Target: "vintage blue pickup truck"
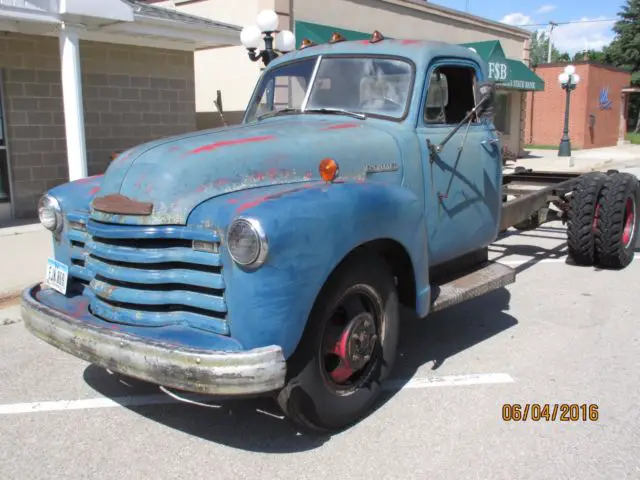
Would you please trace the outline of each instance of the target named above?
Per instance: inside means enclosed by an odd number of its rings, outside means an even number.
[[[326,44],[304,43],[303,47],[274,59],[260,77],[241,124],[162,139],[136,146],[116,157],[104,174],[64,184],[48,191],[38,204],[41,223],[52,232],[54,257],[49,260],[44,281],[25,290],[21,301],[24,324],[35,336],[72,355],[121,374],[177,390],[219,396],[273,395],[289,420],[312,431],[338,431],[367,415],[392,370],[401,328],[400,305],[413,309],[420,318],[516,281],[513,268],[488,260],[488,247],[507,227],[532,228],[555,218],[567,222],[569,252],[575,263],[622,269],[633,259],[638,223],[638,180],[619,172],[579,174],[523,171],[503,175],[500,145],[491,119],[495,85],[488,83],[486,65],[472,49],[438,42],[390,39],[375,31],[370,40],[346,41],[338,36]]]

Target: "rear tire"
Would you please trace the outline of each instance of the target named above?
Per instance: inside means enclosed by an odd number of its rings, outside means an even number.
[[[569,212],[567,226],[567,236],[568,254],[577,265],[591,266],[597,263],[595,243],[596,228],[599,220],[599,201],[604,187],[610,178],[601,172],[591,172],[583,175],[575,185],[573,189],[569,204]]]
[[[399,333],[399,303],[394,278],[386,262],[374,252],[359,252],[339,266],[324,286],[314,305],[300,343],[288,362],[286,386],[278,393],[277,401],[286,416],[294,423],[306,430],[325,433],[342,430],[364,417],[380,393],[383,381],[387,378],[394,364]],[[350,347],[344,349],[348,354],[335,354],[335,345],[346,345]],[[368,321],[366,327],[358,320],[369,315],[376,320]],[[351,366],[367,361],[363,367],[344,370],[345,365]],[[344,358],[355,359],[353,364],[341,363]],[[364,345],[372,346],[366,353],[358,349]],[[370,326],[375,324],[375,335]],[[363,336],[370,340],[362,343]],[[358,303],[366,308],[357,307]]]
[[[604,268],[619,269],[625,268],[632,262],[635,252],[635,245],[637,238],[639,213],[638,206],[640,195],[640,188],[638,179],[634,175],[627,173],[618,173],[613,175],[604,187],[599,203],[599,219],[596,234],[596,247],[599,266]]]

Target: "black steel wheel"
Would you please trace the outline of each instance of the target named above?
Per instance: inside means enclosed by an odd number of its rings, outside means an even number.
[[[380,393],[383,381],[387,378],[394,364],[399,332],[399,303],[393,275],[385,261],[373,252],[362,251],[347,259],[332,275],[316,300],[301,341],[288,362],[287,383],[278,395],[277,401],[286,416],[300,427],[317,432],[333,432],[346,428],[364,417]]]
[[[567,227],[567,240],[569,257],[578,265],[591,266],[597,263],[595,243],[596,230],[599,220],[599,202],[603,190],[610,177],[602,172],[590,172],[581,176],[574,186],[570,197]]]
[[[604,268],[621,269],[629,265],[634,258],[638,227],[638,202],[640,195],[640,188],[638,179],[634,175],[627,173],[615,173],[603,190],[599,204],[598,226],[596,232],[596,246],[598,261],[598,265]]]

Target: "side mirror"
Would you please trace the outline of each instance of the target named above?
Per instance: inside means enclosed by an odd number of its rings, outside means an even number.
[[[476,110],[478,117],[492,117],[495,100],[495,96],[496,88],[494,83],[487,82],[480,85],[478,89],[479,93],[479,101]]]

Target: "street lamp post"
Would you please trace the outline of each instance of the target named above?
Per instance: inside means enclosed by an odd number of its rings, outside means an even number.
[[[566,100],[564,124],[564,129],[558,152],[558,156],[563,157],[571,157],[571,145],[569,135],[569,120],[570,98],[571,91],[576,88],[580,81],[580,76],[575,73],[575,67],[572,65],[568,65],[558,77],[558,80],[561,86],[566,92]]]
[[[256,25],[249,26],[244,28],[241,33],[241,41],[243,45],[248,51],[248,55],[251,61],[262,60],[263,64],[266,66],[281,53],[286,53],[295,49],[295,38],[293,33],[288,30],[278,32],[278,15],[272,10],[263,10],[258,14]],[[265,49],[256,54],[256,52],[264,35],[264,41]]]

